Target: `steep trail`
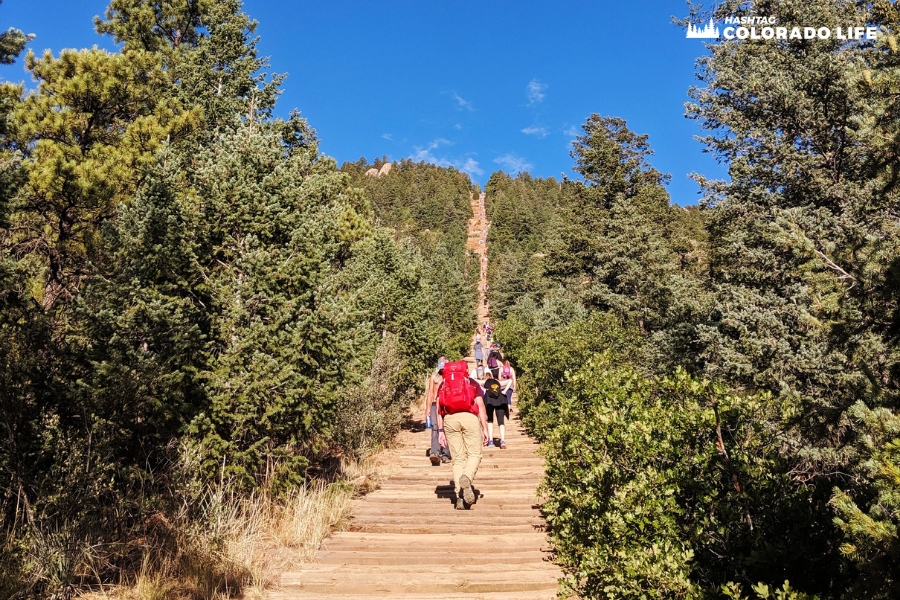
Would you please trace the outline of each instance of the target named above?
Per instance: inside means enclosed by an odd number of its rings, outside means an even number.
[[[272,597],[285,600],[322,600],[421,599],[548,600],[557,598],[557,581],[562,572],[550,560],[545,525],[535,491],[543,475],[543,462],[536,453],[537,443],[527,436],[515,414],[507,426],[507,449],[484,448],[484,457],[474,483],[478,498],[471,510],[454,510],[455,496],[449,464],[432,467],[427,457],[431,432],[422,425],[413,432],[405,432],[395,474],[376,491],[355,502],[349,526],[326,541],[315,562],[298,566],[298,570],[283,574],[280,588]],[[483,257],[486,251],[487,223],[483,195],[472,199],[473,217],[469,223],[468,247]],[[478,309],[479,325],[489,316],[483,298],[486,279],[482,275]],[[481,260],[484,272],[488,262]]]
[[[477,310],[478,318],[477,322],[480,327],[488,318],[489,311],[485,301],[485,287],[487,283],[487,235],[491,224],[487,219],[484,207],[485,195],[483,191],[477,199],[472,195],[471,204],[473,215],[468,222],[468,230],[467,249],[475,252],[480,263],[479,294]],[[474,343],[474,336],[472,342]]]

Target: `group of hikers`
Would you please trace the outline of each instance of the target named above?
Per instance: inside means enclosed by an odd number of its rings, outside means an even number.
[[[468,509],[476,501],[472,485],[483,455],[483,446],[507,449],[505,421],[510,417],[512,397],[516,387],[516,373],[509,361],[505,360],[498,345],[488,341],[492,330],[486,322],[484,327],[476,333],[473,349],[475,368],[470,370],[467,361],[450,362],[445,356],[439,359],[437,369],[429,378],[426,390],[425,416],[426,426],[432,425],[432,437],[429,455],[432,465],[451,462],[457,500],[456,509]],[[494,438],[494,420],[499,428],[499,439]],[[490,345],[486,348],[481,341],[482,332]]]

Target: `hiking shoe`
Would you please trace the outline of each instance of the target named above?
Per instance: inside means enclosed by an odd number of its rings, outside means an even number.
[[[463,474],[460,478],[459,483],[463,498],[464,498],[465,502],[471,505],[475,503],[475,495],[472,487],[472,483],[469,477]]]
[[[493,440],[491,440],[487,443],[487,447],[495,447]]]
[[[500,448],[502,449],[506,449],[506,444],[505,440],[501,440],[500,444]]]
[[[440,459],[442,463],[450,463],[452,459],[449,456],[445,455],[441,455]]]
[[[439,456],[436,454],[431,454],[429,458],[430,458],[431,464],[434,466],[439,466],[441,461]]]
[[[466,509],[464,500],[462,497],[458,497],[456,502],[455,509],[458,510],[464,510]]]

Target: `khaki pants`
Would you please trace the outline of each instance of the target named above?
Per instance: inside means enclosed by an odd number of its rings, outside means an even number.
[[[465,473],[473,483],[482,458],[483,432],[479,417],[469,412],[462,412],[444,416],[443,422],[445,433],[452,458],[452,467],[456,493],[460,492],[459,478]]]

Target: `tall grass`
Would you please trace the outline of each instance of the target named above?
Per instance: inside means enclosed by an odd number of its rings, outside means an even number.
[[[96,600],[100,598],[133,598],[137,600],[156,600],[176,598],[211,600],[236,597],[259,598],[277,584],[278,574],[295,564],[312,560],[326,536],[342,524],[350,512],[351,501],[357,490],[350,482],[342,480],[336,483],[315,483],[278,497],[263,493],[239,494],[226,485],[217,485],[205,494],[199,506],[187,507],[171,519],[159,513],[148,520],[146,537],[140,566],[134,574],[124,576],[120,584],[97,589],[84,597]],[[349,476],[365,473],[363,477],[373,481],[377,480],[374,460],[368,469],[356,463],[348,464]]]

